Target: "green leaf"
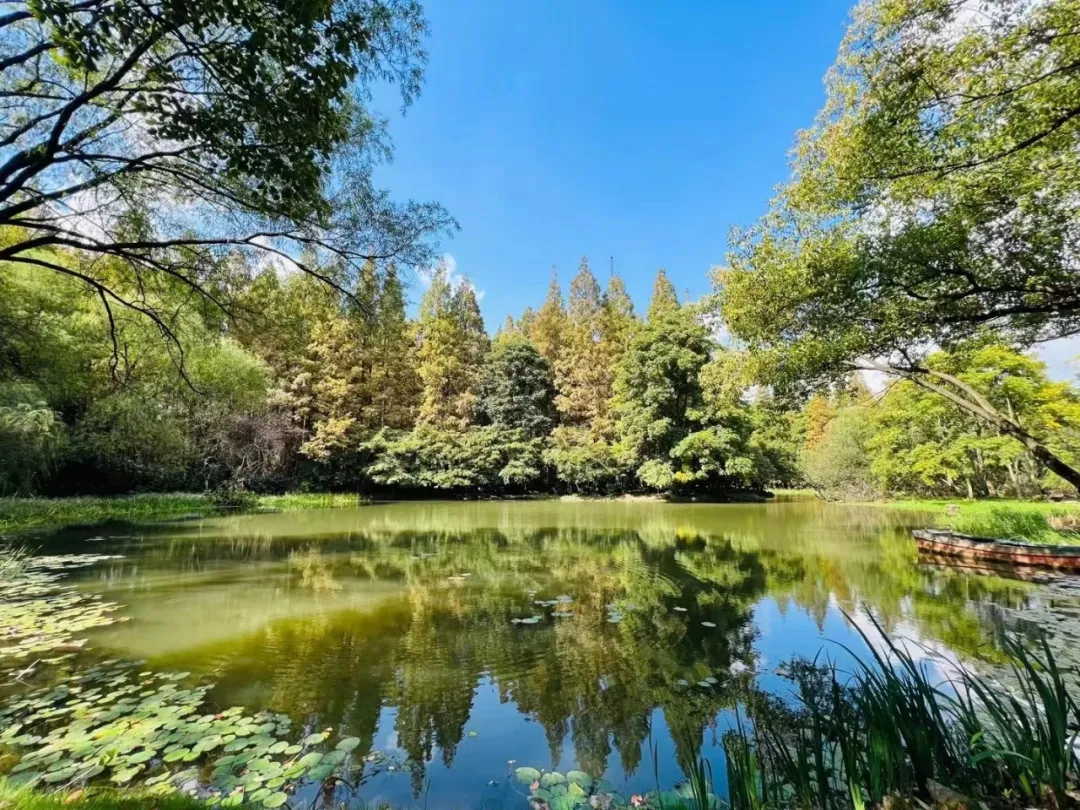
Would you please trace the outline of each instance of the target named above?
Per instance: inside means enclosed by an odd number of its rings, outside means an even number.
[[[335,747],[337,750],[349,752],[355,749],[360,743],[360,739],[357,737],[348,737],[339,741]]]
[[[280,807],[288,801],[288,795],[283,792],[278,792],[270,795],[270,796],[263,800],[263,806],[267,808],[275,808]]]
[[[531,767],[520,767],[515,770],[515,775],[518,781],[525,784],[529,784],[539,779],[541,775],[540,771]]]
[[[589,774],[579,770],[572,770],[567,772],[566,779],[570,782],[575,783],[584,788],[588,788],[592,786],[593,780]]]

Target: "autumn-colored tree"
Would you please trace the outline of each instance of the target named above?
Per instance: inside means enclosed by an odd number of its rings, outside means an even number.
[[[523,319],[526,335],[540,353],[554,369],[558,368],[566,338],[567,316],[556,270],[552,268],[551,278],[546,299],[541,307],[530,319],[526,317],[531,313],[527,312]]]
[[[564,343],[560,359],[556,366],[557,406],[565,424],[592,428],[606,415],[611,395],[611,378],[601,342],[603,319],[603,302],[600,288],[588,265],[587,259],[583,257],[577,274],[571,282]]]
[[[422,395],[419,413],[420,422],[436,426],[463,429],[471,423],[476,405],[481,364],[488,347],[488,341],[473,287],[467,280],[453,286],[446,266],[441,266],[433,275],[430,286],[422,300],[419,319],[416,326],[418,374],[422,382]]]

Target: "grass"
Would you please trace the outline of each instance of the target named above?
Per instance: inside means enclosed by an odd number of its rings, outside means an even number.
[[[949,529],[966,534],[1003,539],[1016,539],[1038,544],[1080,544],[1080,503],[1067,503],[996,500],[972,501],[916,500],[898,500],[882,504],[890,507],[930,513],[935,527]]]
[[[170,494],[148,494],[114,497],[85,497],[50,499],[44,498],[0,498],[0,536],[61,528],[73,525],[94,525],[114,521],[135,522],[179,517],[184,515],[212,513],[216,508],[210,497],[202,494],[174,493]],[[275,496],[260,496],[253,502],[256,509],[293,510],[356,506],[363,502],[359,496],[351,494],[320,494],[297,493]]]
[[[1013,690],[964,668],[948,682],[932,683],[928,667],[889,639],[880,626],[876,627],[886,646],[879,652],[864,634],[874,658],[859,661],[850,675],[813,662],[797,662],[789,668],[797,699],[794,705],[762,692],[752,694],[747,706],[753,722],[750,729],[741,723],[724,737],[732,810],[759,810],[789,806],[834,810],[886,806],[890,797],[913,797],[932,804],[950,803],[943,794],[967,806],[1031,806],[1063,808],[1073,806],[1080,764],[1075,748],[1080,709],[1045,643],[1037,655],[1014,641],[1008,642],[1015,684]]]
[[[205,810],[206,803],[180,794],[152,795],[138,791],[101,789],[48,793],[43,793],[24,788],[9,786],[4,778],[0,778],[0,810]]]

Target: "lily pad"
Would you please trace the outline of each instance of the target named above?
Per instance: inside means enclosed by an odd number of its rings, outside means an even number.
[[[518,781],[525,784],[530,784],[535,781],[540,779],[541,775],[540,771],[531,767],[520,767],[515,770],[515,775]]]
[[[571,770],[566,773],[566,777],[567,781],[583,788],[588,788],[592,786],[593,780],[589,774],[579,770]]]
[[[555,785],[566,783],[566,777],[562,774],[558,772],[547,772],[549,773],[544,773],[540,779],[541,786],[545,788],[549,788]]]

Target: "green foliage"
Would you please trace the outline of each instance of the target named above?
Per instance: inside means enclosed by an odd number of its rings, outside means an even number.
[[[527,435],[536,437],[548,435],[554,424],[554,382],[551,370],[547,362],[526,338],[505,333],[496,340],[485,362],[480,383],[478,410],[484,420],[497,427],[523,430]]]
[[[477,405],[480,369],[489,347],[473,286],[466,281],[454,286],[446,267],[441,265],[435,272],[421,303],[419,320],[416,325],[419,348],[417,353],[418,371],[423,387],[419,416],[420,422],[438,427],[462,429],[470,423]]]
[[[733,783],[732,810],[751,810],[787,806],[792,795],[802,807],[877,806],[893,797],[910,797],[942,803],[942,793],[954,794],[954,801],[1006,802],[1013,796],[1030,803],[1061,807],[1074,788],[1079,763],[1068,728],[1079,710],[1047,645],[1036,655],[1014,639],[1007,642],[1017,694],[995,681],[961,666],[952,684],[931,682],[928,666],[892,640],[874,620],[874,632],[884,640],[883,652],[863,633],[874,660],[858,660],[851,676],[801,660],[786,664],[786,673],[798,690],[794,706],[762,692],[752,693],[749,708],[754,723],[752,733],[741,725],[723,737]]]
[[[854,405],[843,408],[832,421],[823,439],[814,447],[806,451],[803,461],[803,467],[808,483],[831,496],[848,500],[871,500],[882,495],[872,474],[870,458],[867,454],[867,446],[874,434],[871,415],[865,406]]]
[[[80,790],[68,792],[41,793],[30,788],[11,785],[6,779],[0,778],[0,809],[5,810],[202,810],[206,805],[202,800],[179,793],[162,795],[158,792],[98,788],[90,791]]]
[[[969,412],[906,379],[891,385],[879,399],[859,394],[855,403],[848,392],[810,398],[803,412],[806,429],[804,468],[809,482],[838,497],[865,499],[885,492],[962,497],[1028,497],[1063,486],[1064,482],[1045,468],[1037,456]],[[1080,435],[1080,399],[1073,385],[1049,381],[1044,364],[1032,357],[996,343],[983,340],[964,343],[951,352],[937,352],[926,359],[926,369],[949,374],[1016,421],[1050,438],[1047,443],[1058,457],[1070,463],[1076,462],[1075,437]]]
[[[39,274],[49,270],[82,282],[82,290],[115,315],[138,315],[178,352],[184,345],[173,331],[175,312],[150,290],[177,284],[219,318],[232,299],[236,260],[265,260],[295,254],[291,262],[336,283],[316,266],[335,262],[343,274],[357,273],[370,253],[416,265],[431,258],[430,236],[454,225],[436,204],[396,203],[372,182],[375,166],[391,154],[379,115],[369,108],[371,86],[382,81],[396,82],[407,105],[419,91],[426,56],[422,45],[427,27],[419,4],[410,0],[369,0],[283,6],[272,2],[223,3],[212,1],[137,3],[90,0],[79,6],[15,2],[0,31],[0,47],[6,55],[0,89],[10,108],[0,124],[0,229],[0,261],[18,263]],[[110,215],[96,222],[93,236],[70,225],[70,212],[107,204]],[[113,259],[123,264],[129,283],[118,286],[116,276],[101,268]],[[79,260],[75,268],[50,252],[71,248]]]
[[[514,489],[528,488],[541,480],[544,472],[542,460],[543,441],[529,436],[525,431],[494,426],[472,428],[462,431],[442,429],[427,425],[422,425],[405,434],[384,430],[372,437],[362,448],[374,459],[367,467],[366,474],[374,483],[404,489],[493,492],[509,486]]]
[[[1080,5],[1074,0],[1028,3],[996,0],[971,13],[966,4],[925,0],[868,0],[857,7],[836,64],[827,76],[827,101],[814,126],[800,135],[794,153],[792,176],[759,224],[736,235],[728,269],[716,271],[717,303],[729,328],[757,357],[767,384],[807,392],[841,376],[852,363],[884,365],[921,384],[929,384],[1001,433],[1018,439],[1073,486],[1080,486],[1076,462],[1057,455],[1055,434],[990,409],[946,378],[928,372],[923,362],[931,345],[952,350],[988,329],[997,340],[1019,345],[1076,333],[1080,286],[1073,259],[1076,253],[1075,202],[1080,135],[1080,78],[1065,66],[1080,58],[1076,41],[1059,33],[1080,23]],[[918,466],[948,466],[949,459],[919,459]]]
[[[0,384],[0,494],[33,492],[40,480],[46,477],[59,451],[64,437],[63,426],[55,411],[51,409],[38,388],[27,384]]]

